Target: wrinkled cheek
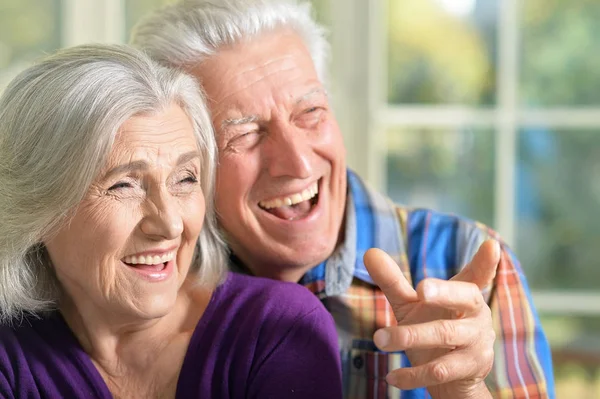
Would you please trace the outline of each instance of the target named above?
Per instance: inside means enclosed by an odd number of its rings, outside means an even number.
[[[198,237],[200,233],[204,226],[205,216],[205,209],[202,203],[201,204],[193,205],[183,208],[182,213],[184,216],[184,227],[185,225],[184,233],[190,240],[195,241]]]

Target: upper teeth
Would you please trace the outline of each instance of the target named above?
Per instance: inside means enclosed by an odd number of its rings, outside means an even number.
[[[310,199],[314,197],[318,192],[318,185],[316,181],[315,183],[300,193],[296,193],[289,196],[259,202],[259,206],[263,208],[268,209],[275,208],[283,206],[290,206]]]
[[[139,264],[154,265],[167,262],[173,259],[174,253],[169,251],[161,256],[155,255],[149,255],[143,256],[145,255],[137,256],[136,255],[130,256],[126,256],[123,260],[124,263],[133,264]]]

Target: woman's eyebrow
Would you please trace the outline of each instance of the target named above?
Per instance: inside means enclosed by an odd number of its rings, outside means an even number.
[[[118,165],[114,167],[109,170],[104,174],[103,179],[107,179],[112,176],[134,171],[147,170],[149,165],[146,161],[142,160],[133,161],[125,164]]]
[[[114,167],[109,170],[104,174],[103,179],[107,179],[115,175],[123,174],[129,172],[141,171],[149,169],[149,163],[144,160],[137,160],[124,164],[118,165]],[[188,162],[193,159],[197,158],[201,158],[201,154],[199,151],[193,150],[180,155],[177,160],[176,166],[179,166]]]

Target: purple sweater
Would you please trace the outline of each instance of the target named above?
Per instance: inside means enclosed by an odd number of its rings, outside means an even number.
[[[302,286],[230,273],[225,283],[216,290],[190,341],[177,384],[176,398],[342,398],[340,361],[335,328],[331,317],[316,297]],[[59,313],[45,319],[28,319],[15,328],[0,325],[0,398],[113,398],[97,370],[72,333]]]

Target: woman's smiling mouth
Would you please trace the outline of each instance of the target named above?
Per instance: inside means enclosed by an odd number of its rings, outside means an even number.
[[[167,252],[147,252],[142,254],[130,255],[124,257],[121,261],[126,265],[133,269],[147,279],[151,281],[161,281],[167,279],[174,267],[173,265],[176,252],[175,249]]]

